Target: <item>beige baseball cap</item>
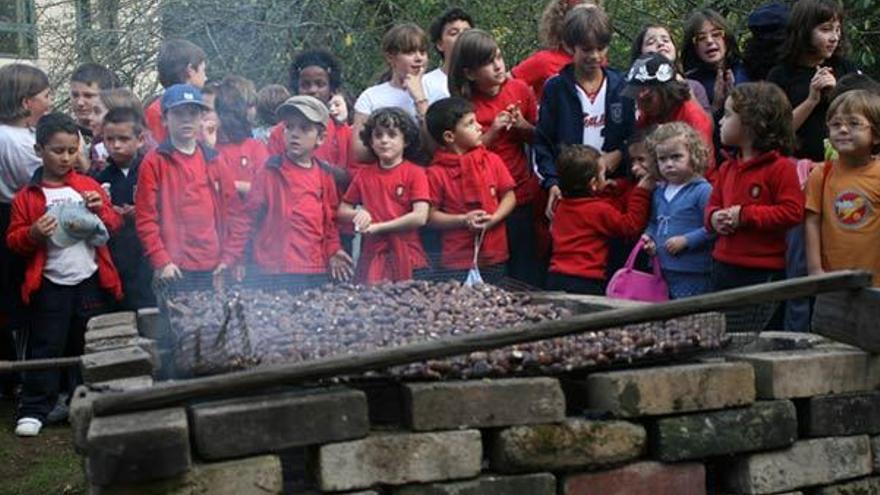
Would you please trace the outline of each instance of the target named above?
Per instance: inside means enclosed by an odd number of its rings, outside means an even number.
[[[279,118],[283,118],[291,112],[295,111],[301,114],[308,120],[316,124],[327,126],[330,117],[329,112],[325,104],[315,97],[304,95],[298,95],[289,98],[276,109],[276,113]]]

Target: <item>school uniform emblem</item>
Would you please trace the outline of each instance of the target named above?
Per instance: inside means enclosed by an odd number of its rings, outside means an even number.
[[[752,199],[757,199],[760,197],[762,189],[760,185],[754,184],[756,185],[752,185],[749,191],[749,194]]]
[[[623,103],[612,103],[610,106],[610,117],[611,121],[615,124],[622,124],[623,120]]]
[[[248,157],[244,156],[242,156],[240,162],[240,166],[243,168],[247,168],[249,165]]]
[[[402,185],[398,185],[395,190],[395,195],[398,197],[402,197],[404,193],[404,186]]]
[[[842,192],[835,198],[834,205],[834,214],[840,224],[845,227],[850,228],[855,228],[859,227],[865,223],[872,212],[871,205],[866,196],[859,191],[848,190]]]
[[[490,193],[492,197],[496,197],[496,188],[493,184],[493,186],[490,186]]]

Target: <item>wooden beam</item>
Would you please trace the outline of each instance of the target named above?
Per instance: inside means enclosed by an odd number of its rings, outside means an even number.
[[[816,299],[812,322],[812,332],[852,345],[873,353],[880,353],[880,290],[871,288],[857,291],[837,292],[821,295]]]
[[[68,357],[17,361],[0,361],[0,374],[26,371],[43,370],[55,368],[79,366],[81,362],[81,356]]]
[[[450,337],[439,340],[376,350],[353,355],[340,355],[305,362],[277,365],[183,381],[159,383],[150,388],[104,395],[93,402],[94,414],[99,416],[124,412],[166,407],[190,400],[248,392],[268,387],[299,384],[342,375],[351,375],[409,363],[448,357],[608,328],[654,321],[772,301],[811,296],[828,292],[857,289],[870,286],[872,278],[870,273],[862,271],[842,271],[740,288],[657,304],[582,314],[563,319],[519,326],[488,333]]]

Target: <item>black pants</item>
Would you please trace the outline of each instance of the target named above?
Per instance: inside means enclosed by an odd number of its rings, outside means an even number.
[[[0,296],[0,351],[0,360],[8,360],[13,361],[17,359],[16,347],[13,337],[13,331],[20,331],[25,324],[23,304],[21,304],[20,291],[24,275],[25,260],[8,249],[6,242],[6,235],[10,220],[11,208],[9,204],[0,204]],[[20,380],[20,374],[0,374],[0,395],[11,395],[14,387]]]
[[[33,295],[30,307],[30,327],[27,346],[27,359],[42,359],[81,355],[83,351],[85,327],[88,319],[104,312],[108,305],[108,298],[98,285],[96,274],[75,286],[63,286],[44,279],[41,288]],[[57,369],[30,371],[23,373],[23,386],[19,407],[18,417],[30,417],[45,421],[47,415],[54,407],[59,390],[61,372]],[[78,371],[75,367],[69,369],[78,376]]]
[[[516,207],[506,219],[507,236],[509,251],[509,258],[507,263],[508,273],[510,277],[533,287],[541,287],[543,283],[542,263],[539,258],[537,246],[537,233],[535,227],[534,207],[531,203]]]
[[[605,296],[605,281],[596,279],[591,279],[569,275],[553,272],[549,272],[547,278],[547,286],[548,290],[562,291],[575,294]]]
[[[713,262],[712,277],[712,284],[714,292],[741,287],[772,282],[784,279],[784,271],[743,267],[717,261]],[[779,303],[771,302],[742,307],[724,312],[727,320],[727,328],[729,332],[756,332],[765,330]]]

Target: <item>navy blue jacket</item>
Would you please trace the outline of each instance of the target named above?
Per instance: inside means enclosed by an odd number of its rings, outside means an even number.
[[[540,107],[535,140],[533,147],[535,164],[543,186],[548,188],[558,183],[555,161],[562,145],[583,144],[583,113],[577,90],[573,64],[569,64],[546,83]],[[603,70],[606,79],[605,124],[602,130],[604,141],[602,152],[608,152],[618,150],[625,152],[626,141],[633,131],[635,122],[635,104],[633,100],[622,96],[621,92],[625,86],[624,76],[615,70],[607,68]]]

